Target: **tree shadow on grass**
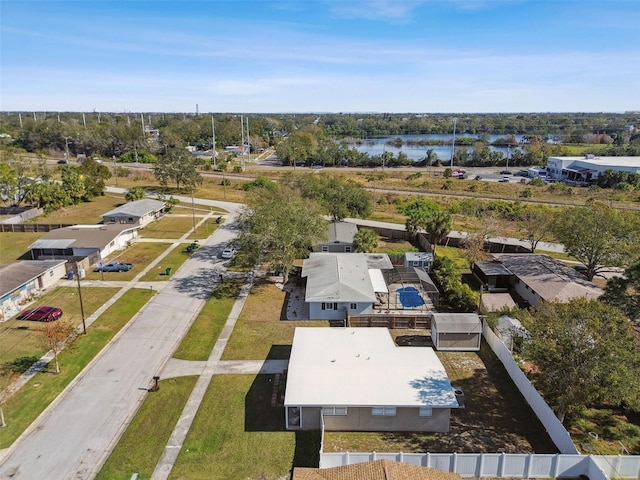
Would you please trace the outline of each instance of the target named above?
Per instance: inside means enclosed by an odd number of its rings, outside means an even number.
[[[24,356],[16,358],[12,361],[4,363],[0,368],[0,373],[3,375],[10,376],[18,374],[22,374],[28,371],[32,367],[39,361],[39,356]]]

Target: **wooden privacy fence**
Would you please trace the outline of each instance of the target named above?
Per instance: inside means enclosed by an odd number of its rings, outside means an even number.
[[[2,223],[0,226],[0,232],[18,232],[23,233],[44,232],[48,232],[57,229],[65,227],[70,227],[76,224],[30,224],[26,223],[14,224],[10,224]]]
[[[346,322],[348,327],[383,327],[391,329],[431,329],[432,314],[427,314],[404,315],[388,314],[364,315],[348,315]]]

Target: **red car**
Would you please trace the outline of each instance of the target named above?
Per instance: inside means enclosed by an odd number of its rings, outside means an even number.
[[[25,310],[19,314],[17,318],[23,320],[27,320],[40,321],[47,322],[56,320],[61,317],[63,313],[61,309],[56,307],[47,306],[43,305],[33,309],[29,309]]]

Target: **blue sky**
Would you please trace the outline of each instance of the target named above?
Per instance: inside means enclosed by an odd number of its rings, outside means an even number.
[[[573,112],[640,110],[640,1],[394,0],[358,1],[353,0],[175,1],[58,1],[2,0],[0,7],[0,110],[136,112],[141,111],[194,112],[198,103],[199,112]]]

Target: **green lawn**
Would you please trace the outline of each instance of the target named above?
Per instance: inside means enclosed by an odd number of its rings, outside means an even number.
[[[149,300],[153,294],[150,290],[138,289],[132,289],[127,292],[87,329],[87,335],[80,335],[71,348],[65,349],[59,356],[61,374],[55,374],[52,367],[37,374],[13,396],[6,401],[2,405],[7,426],[3,429],[0,439],[0,448],[7,448],[35,419],[103,348],[114,336]],[[96,293],[104,289],[97,289]]]
[[[97,476],[97,480],[129,480],[134,473],[139,473],[138,480],[150,479],[183,409],[197,381],[197,375],[163,380],[159,382],[159,390],[149,394],[129,426]]]
[[[34,242],[46,234],[43,232],[30,232],[26,233],[16,232],[0,232],[0,265],[4,265],[12,263],[20,259],[29,252],[28,247]]]
[[[291,321],[281,320],[281,313],[285,303],[285,293],[273,284],[257,278],[222,356],[222,360],[243,359],[288,359],[293,338],[295,327],[301,326],[312,327],[325,327],[330,324],[326,321]]]
[[[213,378],[188,434],[169,479],[211,480],[246,479],[274,479],[289,478],[291,466],[318,466],[319,436],[314,432],[307,434],[284,431],[284,407],[271,407],[274,375],[220,375]]]
[[[93,198],[90,202],[83,202],[79,204],[62,208],[49,214],[32,219],[29,223],[47,223],[52,224],[56,223],[73,224],[99,224],[102,220],[101,215],[127,202],[123,195],[107,193],[105,195]]]
[[[144,238],[165,239],[178,239],[191,230],[193,230],[194,221],[190,209],[188,212],[180,210],[180,215],[186,216],[166,216],[156,221],[149,224],[139,231],[140,236]],[[195,235],[191,234],[189,238],[200,239],[206,238],[214,232],[217,227],[215,219],[211,219],[211,221],[197,228]],[[195,219],[196,225],[201,221],[203,212],[197,210]]]
[[[175,358],[190,360],[203,361],[208,359],[231,310],[243,283],[243,280],[233,280],[219,285],[213,293],[212,298],[208,300],[189,330],[187,334],[174,354]]]
[[[2,373],[0,377],[0,389],[5,388],[16,375],[22,373],[46,351],[40,344],[37,332],[45,327],[45,323],[23,320],[18,320],[14,317],[0,324],[0,369]],[[27,308],[32,308],[42,305],[52,305],[63,309],[63,320],[68,320],[74,325],[80,325],[82,320],[77,288],[69,287],[58,287],[42,296]],[[83,288],[83,303],[85,318],[89,316],[117,292],[117,288],[95,288],[91,289]]]
[[[140,282],[155,281],[168,281],[172,277],[165,275],[165,271],[169,267],[175,272],[189,258],[189,254],[185,251],[187,244],[179,245],[175,248],[152,269],[147,272],[140,280]]]
[[[130,271],[126,272],[95,272],[90,270],[85,273],[88,280],[102,280],[127,281],[131,280],[137,275],[150,263],[154,260],[170,246],[170,243],[162,243],[138,241],[126,249],[117,251],[104,260],[104,263],[114,260],[123,263],[130,263],[133,265]],[[184,253],[185,260],[189,257]],[[177,250],[181,250],[179,246]]]

